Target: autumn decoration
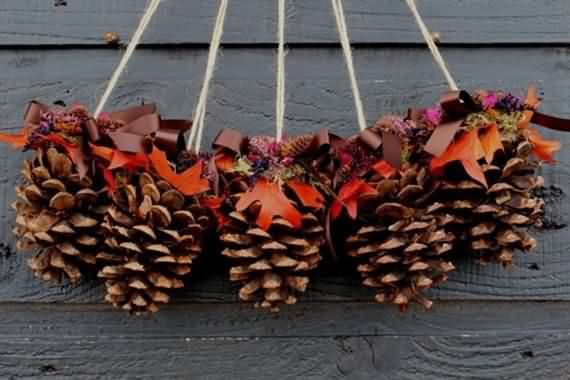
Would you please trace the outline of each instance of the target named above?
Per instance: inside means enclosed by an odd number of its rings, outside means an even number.
[[[539,190],[545,181],[536,173],[542,162],[554,163],[553,155],[560,147],[559,142],[545,140],[538,131],[529,126],[538,105],[535,90],[531,87],[526,100],[504,92],[479,91],[472,97],[465,92],[456,92],[445,96],[439,104],[425,109],[411,109],[406,118],[384,117],[373,127],[350,139],[347,147],[338,153],[344,165],[337,171],[337,195],[331,206],[332,215],[340,225],[351,219],[356,227],[346,240],[346,253],[355,259],[364,285],[376,289],[376,301],[394,303],[404,310],[411,301],[429,308],[433,305],[422,292],[447,279],[458,257],[468,255],[485,262],[497,262],[509,267],[516,250],[528,251],[536,246],[536,241],[528,232],[530,226],[540,226],[544,203]],[[543,125],[553,123],[549,118]]]
[[[316,148],[316,138],[309,135],[277,142],[274,138],[255,136],[245,141],[240,151],[231,152],[226,148],[221,147],[215,157],[218,168],[227,183],[224,210],[228,219],[220,228],[220,237],[223,247],[222,254],[231,260],[230,280],[240,283],[239,298],[243,301],[253,301],[258,306],[276,311],[281,304],[296,304],[299,295],[305,292],[310,281],[309,274],[320,265],[323,254],[322,249],[325,244],[325,229],[323,225],[327,196],[327,191],[308,163],[313,155],[309,152]],[[228,156],[234,157],[229,164]]]
[[[570,131],[570,121],[540,113],[537,92],[531,86],[525,98],[499,91],[453,92],[445,95],[435,106],[410,110],[406,116],[387,116],[355,136],[341,138],[326,131],[278,139],[266,136],[243,137],[240,132],[224,128],[214,141],[212,153],[196,153],[185,150],[184,135],[191,127],[191,121],[162,119],[151,104],[93,117],[84,106],[61,107],[32,102],[27,109],[22,130],[13,134],[0,134],[0,142],[31,153],[24,161],[14,200],[16,248],[31,253],[28,263],[34,275],[44,280],[77,282],[86,278],[103,282],[106,301],[133,314],[153,312],[172,298],[174,289],[183,289],[208,247],[221,247],[218,252],[229,265],[229,280],[239,285],[238,299],[272,311],[296,302],[310,286],[313,272],[326,260],[348,260],[356,269],[364,286],[374,289],[376,302],[394,304],[403,310],[413,303],[432,308],[428,290],[441,283],[467,258],[510,266],[517,251],[529,251],[538,244],[531,230],[542,225],[544,179],[538,174],[542,163],[553,164],[561,143],[545,138],[541,127],[562,131]]]

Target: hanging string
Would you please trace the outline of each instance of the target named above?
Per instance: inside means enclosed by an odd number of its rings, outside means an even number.
[[[125,70],[128,63],[140,41],[144,32],[148,26],[159,5],[162,0],[151,0],[140,21],[138,26],[129,43],[126,50],[107,85],[103,95],[99,101],[94,114],[95,119],[99,116],[106,104],[113,90],[116,86],[119,79]]]
[[[284,46],[285,24],[285,0],[278,0],[278,40],[277,63],[276,95],[276,140],[281,142],[284,127],[285,109],[285,55]]]
[[[348,71],[351,84],[352,92],[356,110],[358,123],[360,130],[366,130],[366,119],[354,68],[353,60],[345,17],[342,0],[331,0],[334,12],[341,43]]]
[[[436,63],[442,72],[446,79],[451,90],[453,91],[457,91],[458,87],[455,81],[451,75],[443,58],[430,32],[424,22],[421,15],[418,10],[415,0],[405,0],[408,6],[412,13],[424,39],[427,44],[432,55]]]
[[[201,142],[205,121],[206,109],[209,87],[214,70],[218,53],[219,47],[223,33],[223,29],[227,7],[228,0],[221,0],[210,44],[206,70],[202,88],[197,104],[194,116],[194,123],[187,141],[186,149],[191,150],[193,146],[196,153],[200,151]]]

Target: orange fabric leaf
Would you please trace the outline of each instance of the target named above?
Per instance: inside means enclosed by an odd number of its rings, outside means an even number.
[[[107,168],[111,170],[123,167],[133,170],[140,167],[148,168],[148,159],[146,155],[141,153],[137,153],[135,154],[122,152],[112,148],[97,145],[93,144],[89,144],[94,155],[103,159],[109,162],[109,164]]]
[[[529,86],[526,97],[525,101],[525,105],[533,109],[523,111],[523,115],[521,119],[517,124],[518,128],[522,129],[526,129],[529,127],[531,119],[534,113],[534,111],[540,104],[540,100],[537,95],[536,86]]]
[[[23,127],[18,134],[10,134],[0,133],[0,142],[6,143],[12,146],[13,148],[18,149],[23,148],[27,143],[31,128],[27,127]]]
[[[331,206],[331,216],[333,220],[339,217],[342,211],[342,208],[345,207],[349,216],[353,219],[357,219],[358,209],[358,199],[360,194],[365,193],[376,193],[377,191],[365,182],[360,179],[353,179],[341,187],[336,200],[335,200]]]
[[[452,143],[441,156],[433,158],[430,163],[430,168],[432,172],[439,172],[448,164],[454,161],[460,161],[468,175],[472,178],[487,186],[487,183],[482,169],[478,163],[477,160],[486,155],[479,139],[477,128],[464,133],[453,143]]]
[[[292,204],[290,200],[286,197],[282,190],[277,184],[271,182],[260,177],[257,181],[253,189],[242,195],[236,205],[237,211],[242,211],[249,207],[254,202],[259,201],[261,206],[256,223],[263,229],[266,230],[270,227],[272,221],[275,216],[279,216],[287,220],[297,228],[301,227],[301,221],[302,215]]]
[[[60,135],[56,134],[50,134],[42,138],[44,140],[49,141],[64,148],[72,161],[76,166],[81,178],[87,173],[88,169],[87,165],[85,163],[85,159],[82,148],[77,144],[69,141]]]
[[[226,152],[221,152],[217,154],[216,154],[214,159],[215,159],[216,166],[220,171],[224,172],[228,172],[233,170],[235,165],[235,157],[232,155]]]
[[[490,164],[493,160],[496,151],[503,150],[503,145],[501,141],[501,137],[498,129],[496,124],[492,124],[492,125],[485,129],[480,136],[480,142],[483,149],[486,162]]]
[[[114,149],[102,146],[95,145],[90,143],[89,145],[93,154],[96,156],[101,158],[109,162],[111,162],[113,158],[115,151]]]
[[[316,190],[313,185],[307,184],[297,180],[290,180],[287,184],[295,193],[304,206],[314,208],[319,208],[323,207],[324,203],[324,198],[320,192]]]
[[[216,218],[218,222],[218,227],[222,226],[226,223],[228,219],[224,213],[220,210],[224,199],[221,197],[206,197],[208,198],[203,198],[200,202],[201,205],[210,209]]]
[[[547,140],[542,137],[538,130],[529,128],[525,131],[525,135],[529,141],[533,146],[533,154],[541,160],[551,163],[553,163],[554,159],[553,155],[560,149],[561,145],[559,141],[553,140]]]
[[[377,173],[385,178],[390,178],[396,174],[397,170],[390,164],[386,161],[385,160],[381,160],[379,161],[373,165],[372,169]]]
[[[110,194],[115,192],[116,190],[116,182],[113,174],[112,171],[106,168],[102,168],[103,172],[103,176],[106,183],[107,183],[108,191]]]
[[[204,192],[210,189],[208,180],[202,178],[202,162],[198,161],[195,165],[179,174],[172,169],[165,153],[158,148],[154,147],[152,152],[149,157],[155,170],[160,176],[185,195],[190,196]]]

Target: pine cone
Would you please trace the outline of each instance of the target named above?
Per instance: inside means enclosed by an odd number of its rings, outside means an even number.
[[[190,274],[193,261],[201,254],[204,231],[211,223],[211,219],[207,211],[192,198],[188,198],[164,181],[155,179],[150,173],[130,173],[124,178],[118,177],[122,183],[113,196],[113,204],[106,216],[102,228],[106,231],[105,250],[96,257],[107,264],[99,273],[99,277],[106,279],[106,300],[115,306],[134,313],[155,312],[159,309],[157,305],[169,302],[168,290],[182,288],[184,278]]]
[[[314,135],[308,134],[309,135],[304,135],[293,137],[288,140],[281,143],[280,146],[280,150],[279,154],[283,157],[297,157],[306,153],[311,145],[313,144],[314,139]]]
[[[429,207],[422,207],[421,204],[430,202],[435,192],[431,191],[433,185],[426,169],[418,166],[413,166],[402,170],[402,174],[392,179],[383,179],[376,175],[370,177],[369,184],[377,190],[377,194],[361,194],[359,201],[359,228],[347,241],[348,254],[358,260],[359,264],[357,268],[363,278],[363,284],[376,289],[376,302],[390,302],[398,305],[404,310],[410,302],[416,302],[429,309],[433,303],[420,293],[447,279],[447,274],[456,268],[448,259],[455,245],[456,237],[452,231],[456,226],[464,224],[465,220],[452,214],[453,206],[447,207],[441,203],[434,203]]]
[[[489,188],[479,199],[482,199],[472,211],[473,215],[473,221],[470,227],[466,247],[479,256],[482,262],[497,262],[508,267],[512,262],[514,250],[528,251],[536,247],[536,241],[527,231],[529,226],[540,225],[544,207],[544,201],[535,192],[543,186],[544,180],[535,174],[539,164],[529,157],[532,147],[523,137],[511,142],[504,142],[505,151],[503,156],[497,157],[492,164],[484,167]]]
[[[106,211],[108,202],[106,189],[94,187],[91,171],[81,179],[68,154],[55,147],[38,148],[34,159],[25,161],[23,171],[23,185],[15,187],[19,199],[12,204],[16,214],[16,226],[13,231],[18,237],[17,250],[32,250],[38,253],[27,262],[36,276],[45,280],[60,280],[67,277],[73,284],[80,279],[82,269],[95,264],[97,251],[103,238],[99,227]]]
[[[221,241],[225,247],[222,254],[236,262],[230,271],[230,280],[242,283],[238,296],[243,301],[257,301],[256,306],[278,311],[280,304],[293,304],[297,302],[297,296],[305,291],[309,283],[309,273],[317,267],[321,260],[321,249],[325,242],[325,232],[317,216],[308,210],[304,210],[301,228],[296,228],[288,221],[279,217],[274,218],[269,229],[265,231],[257,226],[256,221],[260,208],[257,203],[253,203],[249,208],[241,212],[234,209],[229,214],[229,220],[221,229]]]

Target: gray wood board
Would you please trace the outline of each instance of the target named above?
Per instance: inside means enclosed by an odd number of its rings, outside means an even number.
[[[569,343],[567,303],[442,303],[434,312],[399,314],[388,307],[348,303],[322,303],[317,307],[307,305],[275,315],[244,309],[236,310],[230,305],[180,305],[168,307],[153,318],[133,318],[97,305],[86,306],[46,305],[0,305],[0,372],[6,379],[49,378],[111,379],[124,378],[275,379],[341,379],[415,379],[419,377],[427,379],[504,379],[568,378]]]
[[[570,39],[570,14],[565,0],[481,0],[475,1],[440,0],[417,2],[429,27],[440,34],[442,43],[490,44],[495,43],[567,43]],[[146,5],[147,0],[69,0],[65,6],[56,6],[59,0],[29,1],[4,0],[0,6],[0,45],[17,46],[32,45],[102,45],[104,32],[117,32],[124,42],[129,39]],[[423,43],[418,29],[404,1],[384,0],[345,0],[347,23],[352,41],[356,43]],[[171,44],[208,43],[217,10],[218,0],[193,0],[189,1],[164,1],[144,37],[144,44]],[[229,1],[224,38],[224,43],[274,43],[276,39],[276,1],[258,0]],[[288,0],[287,6],[286,39],[288,43],[337,43],[338,35],[329,0]]]
[[[494,265],[482,267],[465,259],[460,259],[459,269],[448,282],[432,293],[434,297],[444,299],[475,299],[570,300],[570,261],[567,254],[569,206],[565,195],[569,188],[570,153],[564,148],[559,155],[559,164],[543,169],[547,184],[551,185],[547,217],[555,228],[547,231],[538,231],[539,246],[534,254],[517,256],[513,269],[506,271]],[[81,102],[92,106],[119,57],[118,52],[108,50],[77,49],[73,50],[52,50],[0,51],[0,112],[3,116],[2,130],[17,130],[26,102],[34,98],[48,102],[63,100],[68,103]],[[476,50],[455,47],[444,49],[451,67],[462,85],[468,88],[502,88],[521,93],[530,81],[537,83],[545,91],[543,111],[570,116],[568,52],[565,48],[538,48],[530,50],[515,48],[480,48]],[[357,130],[350,88],[340,50],[335,48],[297,48],[290,51],[287,61],[287,87],[286,132],[294,134],[326,127],[345,136]],[[271,48],[229,49],[220,57],[209,101],[205,147],[220,127],[234,127],[246,133],[272,133],[274,122],[274,53]],[[430,104],[437,100],[445,85],[424,48],[356,49],[355,54],[356,66],[369,122],[382,113],[403,112],[410,106]],[[160,49],[139,51],[111,99],[108,109],[113,109],[142,101],[156,101],[164,116],[185,117],[191,115],[203,73],[206,49]],[[0,256],[0,302],[100,302],[102,290],[89,283],[75,288],[48,286],[32,279],[24,264],[24,255],[8,252]],[[371,292],[358,286],[358,279],[350,276],[350,269],[339,274],[327,269],[318,275],[306,300],[368,300]],[[198,276],[189,292],[180,294],[178,299],[205,302],[235,302],[235,293],[218,266],[214,266],[216,274],[202,273],[209,268],[197,267]],[[0,149],[0,203],[5,211],[14,198],[13,187],[17,180],[22,157],[3,145]],[[13,241],[10,232],[13,214],[7,211],[1,214],[0,238],[13,248]],[[546,136],[554,136],[566,144],[570,139],[566,134],[547,132]]]
[[[240,324],[231,324],[236,319],[213,309],[209,310],[210,323],[201,330],[193,325],[196,321],[192,312],[178,309],[151,320],[131,320],[120,314],[89,309],[67,310],[62,305],[55,307],[33,308],[21,311],[2,307],[0,331],[0,372],[4,378],[17,379],[41,378],[106,379],[128,378],[257,379],[371,379],[448,379],[524,379],[567,378],[570,345],[568,331],[524,330],[530,324],[512,319],[503,326],[498,318],[478,318],[477,309],[470,309],[470,321],[484,334],[460,333],[452,326],[466,322],[467,318],[456,322],[454,313],[438,315],[434,320],[435,325],[450,327],[446,335],[415,335],[405,332],[406,327],[415,332],[422,329],[422,316],[414,323],[396,324],[395,335],[376,333],[372,335],[319,335],[320,324],[315,325],[315,335],[280,336],[289,325],[304,325],[307,321],[295,315],[294,321],[285,321],[278,331],[258,336],[251,330],[268,331],[279,323],[263,318],[246,323],[246,330],[240,331]],[[548,325],[550,304],[514,310],[536,315],[536,325]],[[208,332],[220,327],[226,328],[229,336],[213,336]],[[337,318],[336,314],[323,313],[322,318]],[[339,321],[342,326],[351,325],[351,321]],[[567,322],[560,318],[560,326],[567,326]],[[499,332],[494,329],[501,326],[505,329]],[[415,322],[412,316],[407,316],[410,322]],[[488,329],[497,333],[487,334]]]

